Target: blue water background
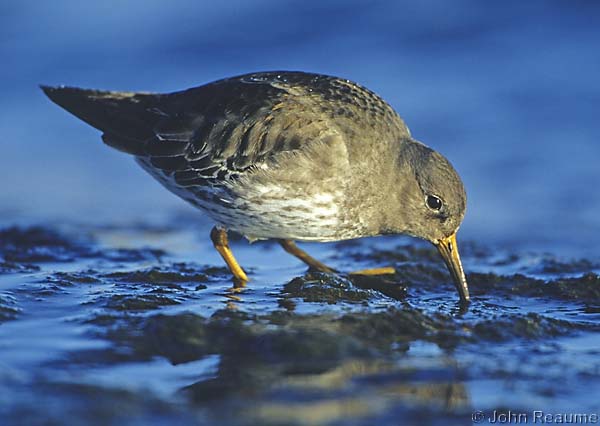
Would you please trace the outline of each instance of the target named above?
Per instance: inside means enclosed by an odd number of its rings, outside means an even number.
[[[479,1],[475,0],[377,1],[158,1],[154,0],[86,2],[68,0],[48,1],[3,1],[0,5],[0,149],[0,221],[4,224],[26,221],[65,221],[104,222],[146,220],[166,212],[197,213],[151,179],[126,156],[101,144],[98,132],[53,105],[38,88],[37,84],[62,84],[105,89],[168,92],[201,84],[223,77],[252,71],[281,69],[310,71],[346,77],[373,89],[391,103],[405,119],[415,137],[445,154],[463,177],[468,193],[468,211],[459,235],[462,239],[517,249],[535,249],[570,256],[594,257],[599,252],[600,168],[600,1]]]

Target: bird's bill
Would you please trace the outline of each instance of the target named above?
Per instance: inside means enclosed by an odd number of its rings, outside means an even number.
[[[462,302],[468,302],[470,298],[468,287],[458,250],[456,239],[456,232],[450,236],[446,238],[438,240],[435,244],[449,270],[459,294],[460,298]]]

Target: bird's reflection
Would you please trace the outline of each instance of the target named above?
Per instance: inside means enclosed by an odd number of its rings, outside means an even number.
[[[392,416],[399,412],[414,416],[417,407],[426,407],[434,412],[461,413],[468,409],[470,402],[466,385],[457,379],[452,363],[425,370],[417,368],[379,360],[352,360],[340,361],[329,368],[307,368],[309,364],[304,362],[298,363],[290,360],[274,364],[254,357],[244,357],[241,353],[237,356],[231,354],[222,358],[217,376],[206,381],[198,382],[186,387],[183,391],[193,403],[203,405],[211,402],[215,397],[247,400],[247,404],[241,408],[246,418],[262,424],[323,424],[387,413]],[[324,400],[305,397],[327,392],[328,398]],[[273,398],[274,388],[281,397]]]

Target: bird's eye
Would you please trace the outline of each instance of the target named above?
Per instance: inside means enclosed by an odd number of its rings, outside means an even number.
[[[442,208],[443,204],[440,198],[437,197],[432,195],[428,195],[426,199],[427,206],[431,209],[437,211],[438,211]]]

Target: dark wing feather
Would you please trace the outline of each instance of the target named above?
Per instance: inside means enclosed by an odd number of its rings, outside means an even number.
[[[375,94],[349,81],[321,75],[296,72],[271,72],[251,74],[222,80],[189,90],[167,94],[153,94],[97,91],[65,87],[41,87],[50,98],[65,109],[103,132],[103,140],[110,146],[138,157],[145,166],[149,164],[182,186],[196,185],[233,178],[278,153],[297,149],[311,140],[318,137],[334,118],[355,122],[361,120],[365,123],[387,123],[405,133],[409,132],[392,108]]]
[[[44,91],[53,101],[89,124],[104,132],[102,138],[107,145],[149,161],[152,166],[171,176],[181,185],[201,184],[203,180],[224,178],[246,170],[264,157],[276,145],[272,139],[267,147],[268,117],[282,90],[262,85],[229,84],[223,82],[165,95],[98,91],[66,87],[43,87]]]
[[[143,147],[140,141],[146,141],[154,136],[152,129],[159,116],[150,110],[148,102],[148,96],[160,97],[160,95],[151,95],[121,92],[109,92],[68,87],[54,87],[42,86],[43,90],[52,101],[90,125],[104,132],[104,141],[115,148],[128,153],[136,155],[142,152]]]

